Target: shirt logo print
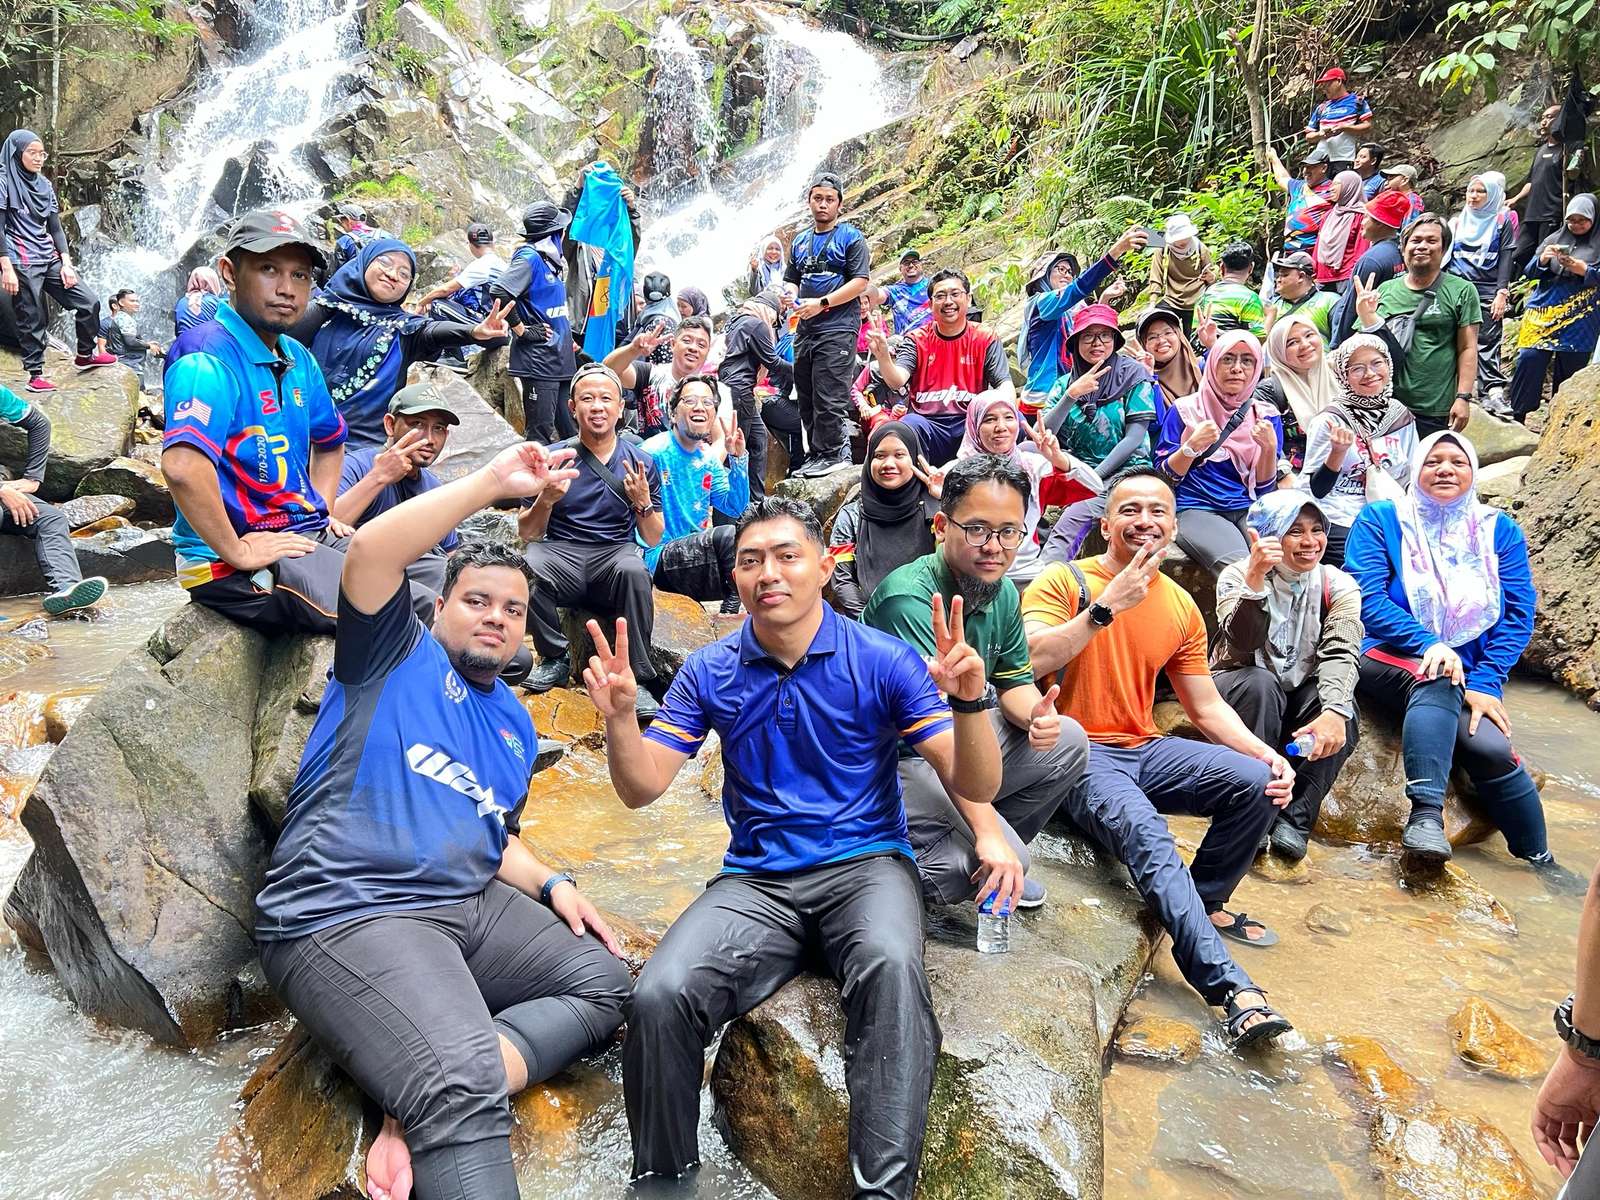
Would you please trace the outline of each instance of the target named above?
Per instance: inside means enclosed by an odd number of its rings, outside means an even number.
[[[436,781],[477,802],[476,811],[477,816],[493,816],[503,827],[506,808],[495,800],[493,789],[482,787],[469,767],[452,759],[449,754],[420,742],[412,745],[406,752],[407,764],[413,772]]]
[[[465,686],[453,670],[449,670],[446,675],[444,681],[444,693],[447,699],[456,704],[462,704],[466,698],[466,691]]]

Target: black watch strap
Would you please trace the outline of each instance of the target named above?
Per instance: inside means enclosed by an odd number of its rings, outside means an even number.
[[[551,895],[555,887],[561,883],[569,883],[576,886],[574,877],[570,873],[560,872],[551,876],[542,887],[539,899],[547,907],[550,903]]]
[[[997,692],[992,684],[987,684],[983,695],[975,701],[967,701],[952,697],[948,700],[952,712],[964,714],[974,714],[990,710],[998,706]]]
[[[1575,997],[1570,995],[1555,1011],[1554,1022],[1556,1031],[1565,1043],[1580,1054],[1591,1059],[1600,1060],[1600,1042],[1585,1035],[1572,1025],[1572,1014]]]
[[[1090,603],[1088,610],[1089,621],[1096,626],[1102,628],[1108,627],[1113,623],[1115,614],[1106,606],[1098,602]]]

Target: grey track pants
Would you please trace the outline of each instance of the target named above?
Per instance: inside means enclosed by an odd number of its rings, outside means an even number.
[[[0,509],[0,536],[17,536],[33,542],[33,551],[51,592],[60,592],[71,588],[81,580],[82,576],[70,535],[70,524],[58,508],[35,497],[31,497],[38,511],[36,519],[28,525],[22,525],[15,521],[7,511]]]

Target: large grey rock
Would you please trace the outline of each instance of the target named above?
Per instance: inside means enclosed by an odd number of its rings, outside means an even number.
[[[172,578],[176,569],[170,529],[145,530],[129,527],[120,527],[72,539],[80,569],[84,576],[103,576],[115,584],[145,582]],[[37,593],[46,590],[46,583],[32,553],[20,552],[0,556],[0,595]]]
[[[1046,836],[1034,869],[1052,892],[1047,908],[1013,921],[1011,954],[999,959],[975,953],[975,914],[969,905],[939,911],[932,920],[926,958],[942,1035],[918,1194],[931,1197],[1099,1197],[1102,1191],[1100,1080],[1115,1027],[1145,969],[1153,944],[1141,904],[1124,881],[1094,861],[1081,844]],[[834,982],[805,975],[728,1029],[716,1059],[711,1084],[720,1120],[737,1155],[781,1200],[824,1200],[853,1194],[845,1154],[849,1102],[844,1090],[842,1015]]]
[[[67,356],[52,351],[47,357],[46,371],[57,386],[56,391],[28,397],[50,420],[52,427],[51,451],[40,493],[43,499],[54,502],[71,498],[85,473],[105,465],[129,451],[139,403],[138,377],[122,364],[78,373]],[[26,435],[19,426],[0,423],[0,463],[15,472],[20,470],[26,458]],[[19,357],[0,349],[0,379],[26,379]]]
[[[130,655],[56,750],[25,809],[23,821],[35,844],[40,886],[35,918],[43,943],[67,992],[86,1014],[176,1045],[201,1045],[224,1029],[258,1021],[276,1008],[261,978],[250,932],[267,846],[243,799],[250,784],[252,733],[264,639],[197,605],[188,605],[168,620],[143,649]]]
[[[1511,459],[1532,454],[1539,441],[1539,435],[1516,422],[1489,415],[1475,404],[1470,409],[1471,414],[1465,434],[1471,441],[1478,456],[1480,467],[1485,467]]]
[[[281,637],[269,646],[264,657],[252,735],[253,763],[248,797],[275,830],[281,828],[288,794],[298,771],[300,760],[325,691],[333,661],[332,637]]]
[[[777,484],[773,491],[775,495],[801,502],[811,507],[823,529],[827,530],[839,508],[845,503],[852,488],[860,483],[861,467],[850,464],[844,464],[822,476],[790,476]]]
[[[716,625],[700,603],[684,596],[654,591],[655,621],[649,648],[651,661],[657,673],[657,684],[665,689],[691,652],[717,639]],[[581,679],[581,672],[595,650],[585,623],[595,615],[579,609],[562,610],[564,628],[569,641],[575,678]],[[614,627],[614,619],[600,619],[601,629],[609,637]]]
[[[132,518],[137,521],[170,525],[176,518],[175,506],[164,477],[159,468],[125,455],[87,473],[79,483],[75,495],[79,497],[113,495],[127,498],[133,502]]]
[[[524,439],[464,378],[449,371],[424,368],[421,377],[430,381],[443,392],[462,421],[452,430],[444,452],[434,466],[435,473],[446,482],[462,477],[487,464],[503,449]]]
[[[135,506],[134,500],[122,495],[99,495],[85,494],[80,490],[79,495],[58,505],[72,530],[77,530],[111,517],[127,517],[133,513]]]

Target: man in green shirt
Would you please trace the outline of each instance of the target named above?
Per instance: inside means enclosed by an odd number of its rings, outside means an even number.
[[[1416,311],[1414,332],[1408,353],[1394,380],[1394,395],[1415,415],[1419,439],[1448,427],[1459,432],[1467,426],[1477,369],[1477,335],[1483,312],[1475,286],[1459,276],[1441,271],[1444,255],[1450,244],[1450,233],[1442,217],[1426,212],[1403,231],[1401,247],[1405,273],[1378,286],[1380,320]]]
[[[1215,322],[1219,333],[1244,328],[1259,338],[1265,336],[1265,310],[1260,296],[1250,285],[1249,281],[1254,265],[1254,251],[1247,242],[1234,242],[1225,247],[1221,254],[1222,278],[1202,293],[1196,307],[1195,318],[1197,326],[1209,320]]]
[[[1268,307],[1272,316],[1268,326],[1293,314],[1301,314],[1313,323],[1327,342],[1331,337],[1331,315],[1340,298],[1339,293],[1318,289],[1315,278],[1315,263],[1311,255],[1304,251],[1290,251],[1274,256],[1271,261],[1275,272],[1276,299]]]
[[[1016,588],[1006,574],[1024,537],[1026,506],[1033,482],[1025,470],[1004,456],[981,454],[963,459],[947,473],[933,526],[938,548],[889,573],[873,594],[863,614],[864,623],[901,638],[926,656],[936,652],[929,612],[933,595],[941,594],[947,606],[956,595],[964,597],[966,639],[986,663],[990,688],[985,696],[1001,747],[1003,779],[991,806],[948,794],[934,772],[923,769],[921,758],[902,755],[898,774],[926,902],[945,905],[993,897],[994,908],[1036,907],[1044,902],[1044,888],[1026,879],[1028,846],[1082,775],[1088,756],[1087,740],[1079,724],[1056,713],[1054,686],[1043,696],[1036,687]]]

